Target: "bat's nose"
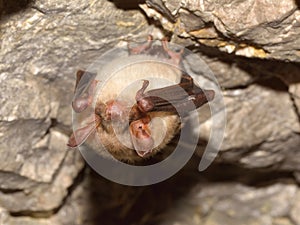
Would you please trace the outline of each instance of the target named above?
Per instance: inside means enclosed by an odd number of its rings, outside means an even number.
[[[144,157],[144,156],[152,151],[154,145],[154,141],[151,135],[151,131],[149,126],[150,124],[150,118],[143,118],[138,120],[134,121],[130,124],[130,133],[133,146],[135,150],[140,157]]]

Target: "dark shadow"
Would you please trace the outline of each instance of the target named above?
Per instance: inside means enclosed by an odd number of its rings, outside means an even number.
[[[281,92],[288,92],[288,86],[280,79],[276,77],[269,77],[271,78],[261,79],[263,80],[258,80],[257,83],[258,84],[267,88]]]
[[[197,169],[199,158],[195,156],[189,162],[181,171],[171,178],[163,182],[145,187],[132,187],[120,185],[106,180],[94,172],[90,173],[90,201],[92,210],[87,217],[92,218],[92,225],[104,224],[107,225],[121,224],[126,225],[142,225],[159,224],[165,220],[166,216],[176,205],[178,201],[188,195],[192,188],[197,184],[236,182],[255,187],[267,186],[279,182],[289,182],[294,178],[291,172],[283,172],[261,171],[253,169],[246,169],[235,165],[219,164],[213,164],[205,171],[200,173]]]
[[[122,0],[108,0],[111,2],[115,4],[117,8],[125,10],[128,10],[139,9],[139,4],[145,3],[145,0],[128,0],[126,1]]]
[[[17,13],[18,12],[28,7],[32,4],[34,0],[0,0],[0,19],[11,14]]]
[[[93,225],[103,224],[108,225],[122,224],[123,225],[131,225],[135,224],[139,225],[150,224],[158,224],[166,212],[173,207],[176,201],[185,196],[187,193],[195,184],[201,180],[201,175],[195,170],[191,170],[188,172],[186,168],[194,163],[190,163],[186,167],[173,177],[163,182],[149,186],[143,187],[133,187],[120,185],[106,180],[94,172],[91,173],[90,186],[94,191],[91,192],[90,200],[95,210],[91,212],[89,218],[93,218]],[[103,205],[99,209],[99,203]],[[195,161],[193,166],[196,166]]]
[[[300,8],[300,0],[295,0],[295,2],[298,7],[299,10]]]
[[[201,45],[196,47],[192,46],[186,47],[193,52],[197,52],[206,56],[231,65],[235,65],[241,69],[247,72],[247,73],[255,78],[262,79],[269,79],[273,77],[281,77],[290,84],[293,83],[300,83],[300,78],[299,74],[300,68],[300,62],[294,62],[275,60],[269,59],[249,58],[241,56],[238,56],[234,54],[229,54],[221,51],[216,48]],[[266,82],[262,82],[261,84],[266,86]]]

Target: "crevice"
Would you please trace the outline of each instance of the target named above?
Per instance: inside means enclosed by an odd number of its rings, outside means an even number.
[[[257,169],[249,168],[245,168],[241,166],[233,164],[219,163],[221,164],[216,164],[210,167],[204,172],[207,179],[210,183],[216,183],[237,182],[247,186],[258,188],[264,187],[279,183],[292,183],[296,184],[296,182],[292,171],[278,171],[271,169],[273,168]],[[222,173],[219,172],[222,171]]]
[[[228,87],[223,87],[221,88],[225,91],[240,90],[246,89],[251,85],[255,83],[255,81],[250,81],[252,82],[248,82],[244,84],[235,85]],[[224,94],[225,96],[227,95],[225,94]]]
[[[56,127],[58,123],[56,119],[55,118],[51,118],[50,120],[50,124],[45,132],[43,136],[41,136],[41,140],[42,139],[46,136],[50,134],[52,128]]]
[[[257,84],[276,91],[279,92],[284,92],[288,93],[288,87],[282,80],[275,76],[268,76],[258,80],[256,83]]]
[[[293,93],[289,92],[288,91],[290,99],[292,103],[292,106],[297,117],[299,124],[300,122],[300,113],[296,103],[296,98],[300,98],[297,96],[293,95]]]
[[[71,134],[70,127],[60,122],[55,118],[50,118],[50,124],[46,131],[45,130],[45,134],[40,138],[42,138],[50,134],[51,130],[54,129],[57,131],[58,131],[69,136]]]
[[[299,225],[297,221],[294,220],[290,214],[289,213],[286,217],[292,225]]]
[[[0,192],[2,192],[4,194],[12,194],[20,192],[24,191],[21,189],[17,189],[19,188],[12,189],[0,188]]]
[[[221,52],[224,52],[219,50],[218,47],[213,47],[202,44],[199,40],[216,40],[220,42],[224,42],[235,46],[235,50],[231,53],[227,53],[225,52],[223,53],[235,56],[238,56],[235,53],[239,50],[243,49],[242,45],[246,45],[246,47],[253,47],[257,49],[262,49],[265,53],[269,54],[270,52],[265,49],[264,50],[264,45],[261,45],[257,43],[252,42],[252,41],[247,39],[243,39],[242,37],[235,36],[231,33],[226,36],[216,27],[214,22],[212,21],[208,21],[210,22],[206,22],[204,27],[202,28],[208,28],[213,27],[216,32],[217,36],[218,37],[212,38],[197,38],[192,36],[191,39],[195,42],[199,44],[210,48],[214,48]],[[220,20],[218,22],[222,23],[224,27],[226,27],[224,23]],[[242,57],[247,58],[249,57],[243,56],[239,56],[237,57]]]
[[[296,83],[300,83],[299,70],[300,72],[300,63],[292,62],[286,62],[278,60],[265,59],[253,58],[249,58],[242,56],[238,56],[232,53],[221,52],[218,48],[201,45],[199,46],[192,45],[185,47],[195,53],[201,54],[210,59],[215,59],[221,62],[228,64],[234,64],[240,69],[248,73],[253,79],[247,84],[230,88],[228,89],[234,89],[239,88],[243,89],[252,84],[255,83],[273,88],[263,80],[266,80],[280,78],[280,80],[287,80],[291,84]],[[280,81],[276,81],[277,84]]]
[[[57,128],[58,123],[59,124],[56,118],[50,118],[50,123],[46,130],[45,131],[41,137],[40,135],[40,140],[44,139],[46,136],[50,135],[51,131],[53,128]],[[45,123],[48,119],[48,117],[44,119],[44,121]]]
[[[140,9],[139,6],[139,4],[141,4],[145,3],[145,0],[129,0],[125,1],[121,0],[108,0],[113,3],[114,3],[114,4],[118,9],[127,10],[131,10]]]
[[[50,210],[48,211],[27,211],[13,212],[9,212],[9,215],[13,217],[22,217],[39,218],[49,218],[54,215],[54,210]]]
[[[32,6],[31,8],[38,11],[39,12],[44,15],[48,15],[49,13],[47,11],[36,6]]]
[[[0,2],[0,19],[1,19],[9,15],[18,13],[18,12],[23,10],[31,6],[34,1],[35,0],[3,0],[1,1]]]
[[[53,216],[58,213],[61,208],[66,204],[68,199],[69,199],[76,188],[83,182],[84,178],[85,170],[85,166],[77,175],[74,180],[72,184],[67,190],[67,194],[63,200],[62,201],[61,205],[60,205],[56,208],[48,210],[44,210],[30,211],[32,210],[13,212],[9,212],[10,216],[15,217],[22,217],[41,218],[49,218]]]

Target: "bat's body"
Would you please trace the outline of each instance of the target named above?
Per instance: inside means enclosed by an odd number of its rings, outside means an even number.
[[[121,70],[114,75],[115,78],[110,79],[101,89],[101,92],[97,100],[99,102],[108,102],[114,99],[118,99],[125,107],[131,108],[136,103],[135,98],[136,94],[143,84],[143,80],[151,79],[149,90],[177,83],[180,81],[181,73],[168,65],[164,65],[156,62],[148,62],[144,63],[134,64],[126,68]],[[106,127],[100,126],[98,128],[98,133],[103,144],[115,158],[128,161],[132,161],[140,160],[143,153],[143,151],[136,152],[138,146],[134,147],[128,127],[125,126],[124,132],[122,132],[124,125],[122,122],[116,121],[114,128],[120,131],[115,132],[112,127],[112,123],[105,123]],[[151,121],[151,125],[149,125],[149,130],[154,143],[152,147],[154,147],[150,154],[144,155],[145,158],[155,154],[158,150],[163,148],[173,137],[178,132],[179,126],[179,117],[174,113],[159,111],[161,112],[151,112],[147,113]],[[115,135],[115,133],[119,134],[119,139],[122,138],[121,143]],[[119,100],[117,97],[121,95]]]
[[[70,138],[68,146],[75,147],[85,142],[90,147],[104,156],[113,157],[119,160],[130,162],[136,162],[154,155],[165,147],[178,132],[181,127],[179,114],[186,113],[191,110],[188,103],[192,102],[196,109],[208,101],[213,99],[214,95],[213,91],[204,91],[195,85],[191,77],[187,75],[182,75],[181,70],[168,64],[168,60],[175,64],[179,65],[181,53],[172,52],[166,48],[164,41],[161,55],[167,59],[165,62],[159,62],[154,60],[152,54],[141,55],[141,53],[150,52],[155,50],[149,43],[130,50],[133,55],[128,58],[128,62],[123,62],[125,66],[120,62],[112,62],[110,66],[114,67],[114,63],[121,69],[114,69],[111,79],[97,87],[98,82],[92,81],[87,91],[81,96],[74,97],[73,106],[74,111],[82,115],[80,124],[82,124],[81,128],[77,129]],[[140,59],[138,57],[145,57],[142,59],[148,59],[143,62],[126,65],[132,60]],[[89,106],[95,109],[93,116],[86,116]],[[109,73],[111,69],[104,70],[98,73]],[[79,73],[76,80],[81,79],[83,73]]]

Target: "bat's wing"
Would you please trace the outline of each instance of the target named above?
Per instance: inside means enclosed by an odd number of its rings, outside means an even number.
[[[215,92],[212,90],[205,90],[201,88],[194,84],[192,77],[188,75],[183,75],[179,84],[175,85],[168,86],[163,88],[155,89],[145,92],[145,90],[149,84],[149,81],[145,80],[141,89],[137,92],[136,97],[137,104],[140,110],[144,112],[159,111],[176,112],[182,115],[187,113],[195,109],[200,107],[206,103],[214,99]]]

